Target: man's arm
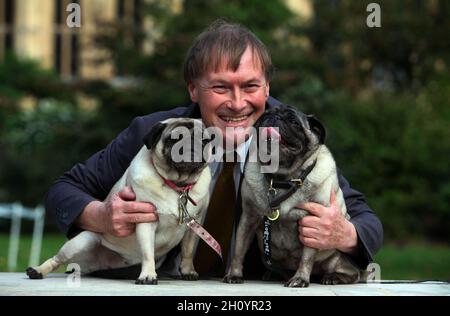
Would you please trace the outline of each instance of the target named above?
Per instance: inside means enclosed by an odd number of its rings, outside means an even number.
[[[358,251],[355,253],[350,255],[360,267],[366,267],[368,263],[372,262],[375,255],[382,245],[383,241],[383,230],[382,223],[373,211],[368,205],[363,194],[351,188],[349,182],[338,172],[339,184],[343,193],[347,209],[347,211],[351,217],[350,221],[356,229],[358,241]]]
[[[115,199],[116,217],[112,212],[112,203],[108,206],[104,200],[113,186],[120,178],[128,167],[131,161],[143,145],[142,139],[150,130],[154,124],[167,118],[172,117],[182,116],[187,108],[178,108],[171,111],[156,113],[142,117],[135,118],[127,129],[121,132],[107,147],[93,155],[84,163],[78,163],[55,182],[50,188],[45,197],[45,210],[55,218],[60,230],[70,238],[84,229],[103,232],[114,227],[114,220],[121,222],[120,226],[127,226],[126,221],[134,219],[134,223],[140,220],[136,215],[124,214],[128,210],[132,211],[139,207],[139,213],[155,211],[148,204],[139,206],[127,203],[131,199],[128,193],[120,194]]]

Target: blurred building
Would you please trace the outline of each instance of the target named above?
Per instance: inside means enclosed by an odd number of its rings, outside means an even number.
[[[92,79],[107,79],[116,75],[111,62],[98,62],[109,58],[103,50],[99,49],[95,42],[95,37],[103,29],[98,26],[110,22],[122,21],[152,32],[152,22],[147,18],[142,18],[139,8],[145,0],[0,0],[0,61],[4,57],[7,51],[11,51],[20,56],[37,60],[46,68],[53,68],[64,77],[72,78],[77,77]],[[65,11],[70,3],[79,3],[81,10],[81,27],[68,28],[66,21],[68,16],[71,12]],[[310,0],[285,0],[288,6],[292,8],[294,12],[307,17],[312,14]],[[160,0],[169,2],[174,11],[181,10],[183,0]],[[144,50],[151,51],[152,47],[151,39],[142,45]]]
[[[56,69],[63,77],[106,78],[113,76],[113,69],[111,63],[99,63],[98,60],[104,53],[93,44],[94,37],[99,31],[99,24],[120,20],[142,25],[139,12],[140,0],[0,0],[0,60],[7,51],[12,51],[21,56],[38,60],[44,67]],[[71,12],[66,10],[69,3],[79,3],[81,10],[81,27],[68,27],[66,21],[68,16]]]

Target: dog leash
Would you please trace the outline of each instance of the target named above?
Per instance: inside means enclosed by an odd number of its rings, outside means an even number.
[[[274,180],[271,177],[269,181],[270,185],[267,194],[269,205],[271,209],[271,213],[264,218],[263,237],[264,263],[267,269],[274,271],[284,277],[287,275],[282,268],[272,262],[271,255],[271,224],[279,218],[280,212],[280,205],[291,196],[300,188],[303,186],[307,177],[314,168],[317,161],[316,159],[312,164],[302,171],[298,178],[287,180]],[[277,189],[287,189],[287,191],[277,196]]]
[[[223,261],[221,246],[213,236],[201,225],[190,215],[187,209],[187,205],[188,201],[195,206],[198,204],[189,196],[189,192],[196,183],[192,183],[182,186],[180,186],[175,183],[174,182],[163,177],[158,173],[166,185],[175,191],[180,193],[178,202],[179,218],[179,225],[184,223],[210,247],[217,253]]]
[[[190,229],[211,247],[219,256],[223,261],[221,246],[209,232],[193,218],[189,215],[187,208],[187,202],[189,201],[195,205],[198,205],[189,197],[189,189],[187,189],[182,191],[179,197],[179,204],[180,220],[179,224],[185,223]]]

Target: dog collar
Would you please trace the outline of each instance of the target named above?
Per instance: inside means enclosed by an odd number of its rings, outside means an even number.
[[[305,181],[307,177],[315,167],[317,160],[315,160],[312,164],[302,171],[299,177],[288,180],[275,180],[271,177],[269,181],[270,184],[268,192],[269,204],[273,212],[268,216],[269,219],[276,220],[278,217],[276,213],[279,212],[279,208],[280,204],[291,196],[295,191],[303,186]],[[287,191],[277,196],[277,189],[287,189]]]
[[[165,178],[160,175],[160,176],[166,185],[170,187],[172,189],[180,193],[191,190],[192,188],[195,184],[195,182],[193,183],[188,184],[184,186],[179,186],[174,182],[170,180]]]
[[[188,200],[195,206],[197,206],[197,203],[190,197],[188,193],[193,187],[196,183],[197,182],[186,184],[188,185],[180,186],[176,184],[176,183],[171,180],[167,179],[160,174],[156,168],[152,158],[151,162],[154,167],[156,172],[164,182],[165,184],[175,191],[179,193],[186,193]]]
[[[195,206],[197,206],[197,203],[190,197],[189,192],[195,184],[196,182],[183,186],[179,186],[177,185],[172,181],[165,178],[160,175],[160,176],[163,180],[165,184],[175,191],[179,193],[180,193],[180,197],[183,196],[184,196]]]

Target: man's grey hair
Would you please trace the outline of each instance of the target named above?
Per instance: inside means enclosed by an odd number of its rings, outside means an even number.
[[[184,80],[188,84],[199,78],[208,71],[219,71],[226,61],[226,69],[230,69],[234,71],[238,69],[242,56],[248,46],[252,49],[254,61],[259,63],[264,74],[267,82],[270,82],[273,74],[273,67],[270,55],[264,44],[247,28],[239,24],[227,22],[223,20],[216,20],[200,34],[196,38],[187,53],[184,63]]]

